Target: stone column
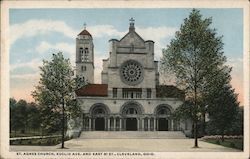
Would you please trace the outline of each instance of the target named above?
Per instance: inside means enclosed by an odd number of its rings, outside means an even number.
[[[114,118],[114,131],[116,131],[116,118]]]
[[[156,131],[156,118],[154,118],[154,131]]]
[[[121,132],[122,128],[122,118],[119,118],[119,129]]]
[[[156,117],[156,130],[158,131],[159,128],[158,127],[159,123],[158,125],[159,121]]]
[[[109,132],[110,128],[110,118],[108,118],[108,129],[107,129]]]
[[[91,118],[89,118],[89,131],[91,131]]]
[[[141,130],[140,129],[140,118],[137,118],[137,131]]]
[[[142,118],[142,131],[144,131],[144,118]]]
[[[95,118],[93,118],[93,130],[95,130]]]
[[[171,121],[171,130],[174,131],[174,123],[172,118]]]
[[[146,119],[149,121],[147,121],[148,123],[148,131],[150,131],[150,118]]]
[[[124,118],[124,130],[126,130],[126,118]]]

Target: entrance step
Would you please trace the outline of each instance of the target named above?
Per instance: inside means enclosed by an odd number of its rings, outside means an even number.
[[[186,138],[183,132],[179,131],[82,131],[80,137],[78,138],[87,139],[158,139],[162,138],[167,139],[182,139]]]

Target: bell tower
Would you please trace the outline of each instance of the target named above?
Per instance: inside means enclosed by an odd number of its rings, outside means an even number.
[[[81,76],[79,77],[84,77],[87,83],[94,83],[94,48],[92,35],[86,30],[86,24],[84,24],[84,30],[78,34],[77,38],[76,39],[76,75]]]

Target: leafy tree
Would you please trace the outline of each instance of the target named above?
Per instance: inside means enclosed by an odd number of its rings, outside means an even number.
[[[10,108],[11,108],[15,107],[17,102],[14,98],[10,98],[9,101]]]
[[[210,133],[223,135],[222,136],[222,141],[224,141],[224,135],[227,134],[231,134],[233,125],[236,121],[238,112],[238,108],[239,104],[237,101],[237,96],[232,88],[230,84],[225,84],[220,87],[220,85],[214,93],[213,91],[213,96],[217,96],[214,99],[209,101],[209,105],[208,109],[209,117],[210,121],[209,122]]]
[[[37,106],[34,102],[30,102],[32,103],[28,103],[28,107],[27,111],[28,110],[27,114],[28,124],[28,128],[30,129],[37,130],[39,129],[41,124],[41,120],[40,117],[41,119],[40,113],[38,108],[38,104]]]
[[[73,77],[73,71],[70,64],[70,60],[64,58],[62,53],[53,54],[52,60],[48,61],[44,60],[43,62],[43,66],[40,67],[41,72],[41,76],[38,87],[37,85],[35,90],[32,94],[34,98],[40,106],[42,114],[42,124],[43,128],[52,130],[59,127],[61,128],[62,139],[62,143],[61,148],[64,148],[64,139],[66,123],[65,119],[67,114],[71,114],[73,116],[77,114],[80,115],[80,109],[74,99],[74,91],[77,86],[76,81]]]
[[[21,129],[22,133],[25,133],[25,131],[27,127],[27,118],[26,120],[27,112],[27,102],[24,100],[20,99],[17,103],[15,99],[11,98],[10,101],[10,108],[11,106],[10,113],[10,126],[11,130],[14,130],[16,136],[16,132]]]
[[[244,119],[244,111],[243,107],[237,107],[237,111],[236,118],[232,125],[231,129],[230,134],[235,135],[243,135],[243,134],[244,128],[243,130],[244,124],[243,126],[244,122],[243,123]]]
[[[210,27],[212,23],[212,18],[207,18],[203,19],[201,14],[199,10],[193,9],[190,14],[189,17],[184,19],[184,23],[181,25],[180,30],[175,33],[175,38],[171,40],[170,45],[166,46],[168,48],[163,50],[163,56],[161,60],[162,68],[173,74],[176,78],[176,83],[181,89],[185,91],[186,99],[189,103],[192,108],[190,114],[191,119],[194,125],[194,134],[195,142],[194,147],[198,147],[197,132],[197,124],[201,120],[201,116],[205,113],[205,106],[202,102],[204,87],[209,82],[208,78],[217,78],[220,71],[223,71],[226,60],[225,56],[223,56],[223,48],[222,37],[218,36],[215,29],[211,29]]]

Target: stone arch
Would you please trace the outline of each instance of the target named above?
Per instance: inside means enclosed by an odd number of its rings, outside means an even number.
[[[130,108],[133,108],[136,112],[137,115],[142,114],[144,113],[144,109],[142,105],[139,103],[135,101],[129,101],[125,103],[124,103],[120,109],[120,114],[123,115],[127,115]]]
[[[105,104],[101,103],[97,103],[93,105],[92,105],[89,111],[89,114],[92,116],[106,116],[110,114],[110,109]]]
[[[173,111],[173,109],[170,105],[166,104],[162,104],[158,105],[154,110],[154,113],[156,116],[161,115],[171,115]]]

